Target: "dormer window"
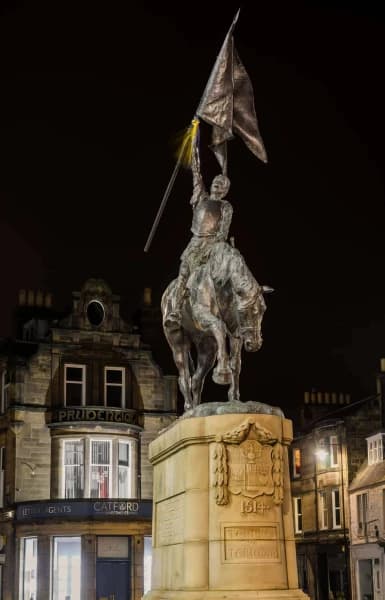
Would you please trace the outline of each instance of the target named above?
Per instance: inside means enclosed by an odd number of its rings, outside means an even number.
[[[64,371],[64,400],[65,406],[80,406],[85,404],[85,399],[86,369],[85,365],[65,364]]]
[[[384,433],[380,433],[367,438],[368,450],[368,464],[370,465],[375,464],[384,460],[384,455],[385,435]]]

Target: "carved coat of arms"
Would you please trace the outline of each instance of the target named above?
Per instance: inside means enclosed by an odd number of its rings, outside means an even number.
[[[248,419],[247,421],[235,429],[217,437],[214,453],[214,485],[216,489],[216,503],[220,506],[228,503],[230,493],[251,498],[264,495],[273,496],[274,504],[281,504],[283,500],[283,451],[282,444],[266,429],[258,425],[254,420]]]

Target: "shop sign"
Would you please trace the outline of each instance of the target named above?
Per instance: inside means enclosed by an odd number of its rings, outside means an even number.
[[[58,518],[89,519],[111,517],[125,517],[129,519],[152,519],[152,500],[124,500],[92,499],[94,500],[46,501],[40,501],[18,504],[16,508],[16,521],[29,521],[33,520]]]
[[[137,424],[137,416],[134,412],[120,409],[90,408],[83,407],[81,408],[64,408],[53,411],[51,424],[62,423],[87,422],[102,422],[128,424]]]

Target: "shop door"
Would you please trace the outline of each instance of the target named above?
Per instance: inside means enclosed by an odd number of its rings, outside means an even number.
[[[373,583],[372,562],[370,559],[358,560],[359,587],[359,600],[373,600]]]
[[[96,587],[96,600],[130,600],[131,596],[130,567],[130,561],[106,560],[97,560]]]

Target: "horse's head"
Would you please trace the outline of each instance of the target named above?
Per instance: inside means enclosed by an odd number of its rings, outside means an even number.
[[[262,346],[263,340],[261,329],[263,316],[266,309],[266,305],[264,300],[263,293],[268,293],[273,291],[273,289],[266,286],[260,286],[256,295],[254,302],[239,312],[240,326],[240,330],[241,336],[245,350],[249,352],[254,352],[259,350]]]

